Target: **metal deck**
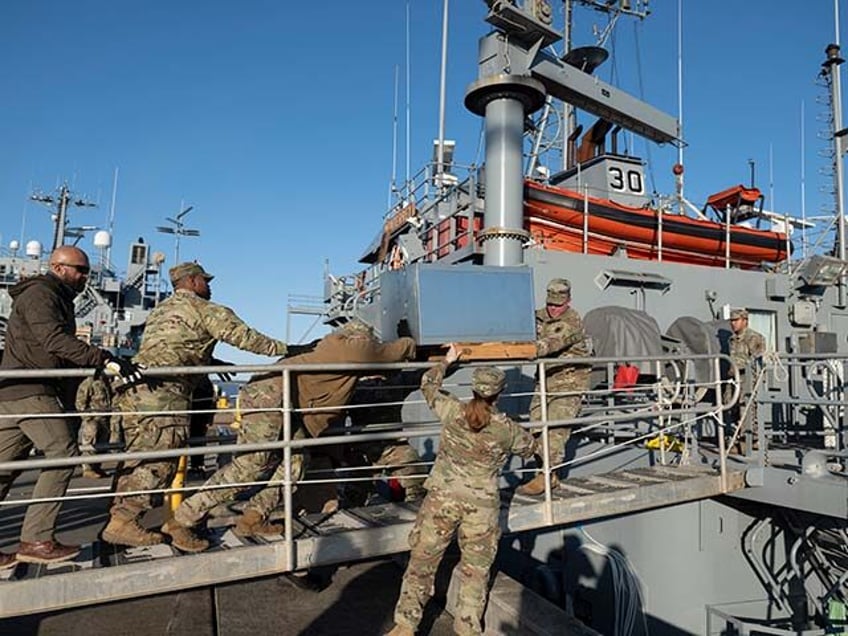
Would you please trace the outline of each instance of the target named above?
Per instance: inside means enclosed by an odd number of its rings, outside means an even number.
[[[231,530],[232,516],[217,516],[209,522],[214,548],[201,554],[184,555],[167,545],[121,550],[98,541],[86,546],[81,555],[72,562],[47,566],[21,564],[0,574],[0,618],[119,600],[299,570],[315,566],[358,561],[406,551],[408,535],[418,508],[410,504],[382,504],[339,511],[330,515],[310,514],[295,520],[294,561],[288,563],[285,539],[254,542],[237,537]],[[744,472],[729,471],[725,488],[718,472],[703,466],[655,466],[567,480],[554,492],[550,502],[504,491],[502,517],[506,533],[516,533],[670,506],[744,489]]]

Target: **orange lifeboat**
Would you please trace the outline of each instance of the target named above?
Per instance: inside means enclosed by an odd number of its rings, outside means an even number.
[[[711,266],[726,266],[728,259],[731,266],[746,269],[760,268],[765,263],[779,263],[789,256],[791,246],[785,234],[733,224],[737,220],[732,213],[729,221],[716,221],[660,212],[653,208],[635,208],[592,196],[586,197],[576,191],[525,181],[524,226],[535,239],[547,248],[575,252],[585,252],[592,254],[610,255],[622,250],[631,258],[668,261]],[[739,186],[711,196],[709,204],[718,210],[751,208],[761,196],[758,190]]]

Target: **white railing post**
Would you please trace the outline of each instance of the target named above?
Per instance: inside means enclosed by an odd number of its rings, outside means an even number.
[[[546,523],[550,526],[553,522],[550,462],[549,458],[550,452],[550,447],[547,404],[547,390],[546,367],[544,361],[540,361],[538,369],[540,389],[540,416],[543,423],[542,430],[543,452],[542,460],[545,488],[545,504],[544,511]]]
[[[283,396],[283,438],[286,444],[283,450],[284,472],[285,476],[284,485],[284,508],[285,512],[284,521],[284,536],[286,559],[286,568],[289,572],[294,569],[294,552],[292,510],[291,440],[292,440],[291,422],[291,376],[289,368],[285,368],[282,372]]]

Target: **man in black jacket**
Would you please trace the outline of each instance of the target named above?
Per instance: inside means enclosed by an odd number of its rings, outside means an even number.
[[[48,274],[25,279],[10,290],[14,302],[7,327],[6,348],[0,367],[4,370],[21,370],[111,366],[125,381],[141,379],[137,369],[129,362],[116,359],[108,352],[88,344],[77,338],[73,300],[85,287],[90,270],[88,256],[77,247],[61,246],[51,254]],[[71,425],[64,413],[73,408],[76,383],[63,378],[1,378],[0,383],[0,463],[26,458],[33,446],[43,452],[46,458],[76,456],[78,452]],[[23,521],[18,555],[0,553],[0,568],[10,567],[17,562],[48,563],[69,560],[81,551],[79,546],[62,545],[53,537],[61,502],[30,504]],[[62,497],[66,492],[74,467],[41,470],[32,495],[34,499]],[[0,500],[4,499],[18,473],[0,470]]]

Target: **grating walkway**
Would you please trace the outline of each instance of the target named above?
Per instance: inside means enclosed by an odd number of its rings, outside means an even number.
[[[417,511],[417,505],[392,503],[342,510],[331,515],[311,514],[295,520],[293,563],[288,560],[285,540],[252,541],[237,537],[230,528],[233,517],[219,516],[209,522],[214,548],[198,555],[182,555],[167,545],[121,550],[98,541],[88,545],[73,562],[46,566],[23,564],[0,573],[0,618],[144,596],[303,569],[314,566],[352,562],[407,551],[407,538]],[[566,480],[554,493],[550,505],[541,498],[520,497],[512,491],[504,491],[502,518],[506,532],[513,533],[630,513],[707,498],[744,488],[744,473],[729,471],[725,490],[718,473],[706,467],[665,467],[657,466]]]

